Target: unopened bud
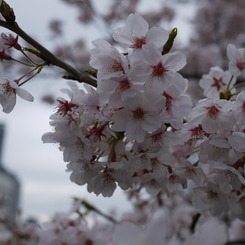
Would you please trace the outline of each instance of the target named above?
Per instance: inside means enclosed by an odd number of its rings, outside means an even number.
[[[15,37],[11,34],[2,33],[1,35],[1,39],[2,39],[4,45],[8,46],[9,48],[13,47],[18,50],[21,50],[21,46],[18,42],[18,35]]]
[[[175,37],[177,36],[177,28],[174,28],[170,33],[167,41],[164,45],[162,51],[162,55],[163,55],[170,52],[171,49],[173,45]]]
[[[11,24],[15,23],[15,15],[13,9],[4,1],[2,1],[2,4],[0,6],[0,12],[6,21]]]
[[[62,76],[63,79],[72,80],[76,80],[77,78],[72,75],[67,74]]]
[[[84,72],[96,78],[97,78],[97,70],[93,69],[85,69]]]
[[[43,59],[42,53],[39,51],[35,49],[31,48],[28,48],[26,47],[22,49],[25,51],[27,51],[32,54],[33,54],[42,59]]]

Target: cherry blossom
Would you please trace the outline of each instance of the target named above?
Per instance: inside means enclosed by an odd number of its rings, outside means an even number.
[[[229,86],[233,86],[235,82],[235,78],[230,77],[232,76],[229,71],[223,71],[221,68],[217,67],[212,67],[210,70],[209,74],[203,75],[203,76],[199,83],[201,87],[204,90],[203,95],[209,98],[220,98],[220,92],[222,92],[228,88],[228,83],[229,85]]]
[[[178,87],[179,86],[184,87],[186,83],[185,81],[181,81],[180,76],[177,72],[185,66],[186,60],[183,54],[179,52],[173,52],[163,55],[161,53],[151,42],[151,44],[145,45],[142,49],[141,55],[138,56],[138,60],[135,58],[132,65],[132,69],[134,73],[132,78],[137,81],[145,81],[145,85],[147,90],[152,91],[157,91],[161,94],[170,85]],[[180,84],[183,83],[183,85]]]
[[[112,126],[112,129],[118,132],[122,131],[126,131],[126,135],[129,140],[135,140],[139,142],[143,142],[147,132],[152,132],[158,129],[162,124],[162,122],[160,114],[164,105],[164,101],[161,97],[149,98],[144,97],[144,95],[140,93],[135,93],[124,97],[124,101],[123,108],[119,110],[113,115],[112,119],[114,123]]]
[[[8,113],[10,113],[13,109],[16,104],[16,94],[26,101],[32,102],[34,99],[32,95],[24,89],[19,86],[17,80],[11,81],[10,81],[6,79],[0,81],[0,104],[1,104],[3,108],[3,112]]]
[[[97,73],[98,81],[99,82],[104,79],[108,79],[120,76],[126,73],[128,69],[128,64],[127,57],[120,53],[117,49],[113,47],[107,42],[99,39],[92,42],[94,44],[96,48],[91,51],[91,54],[90,65],[98,71]]]
[[[74,82],[68,82],[66,87],[61,90],[66,96],[57,98],[54,112],[50,117],[51,132],[45,133],[42,137],[43,143],[56,143],[63,154],[63,160],[70,175],[70,180],[78,185],[86,185],[88,192],[105,197],[111,197],[117,188],[124,190],[128,198],[132,203],[132,211],[119,217],[113,212],[113,217],[104,213],[83,200],[75,203],[71,210],[66,213],[56,213],[52,220],[42,225],[16,223],[13,230],[7,227],[5,210],[1,205],[5,200],[5,196],[0,193],[0,222],[1,227],[0,236],[0,244],[53,245],[61,244],[72,245],[89,245],[154,244],[159,245],[202,244],[236,244],[235,239],[244,239],[245,199],[245,91],[235,90],[238,75],[245,76],[245,48],[238,48],[231,44],[227,48],[229,70],[224,70],[217,66],[211,68],[209,73],[202,76],[199,84],[203,91],[204,98],[199,100],[194,106],[188,91],[188,81],[179,72],[186,64],[186,59],[182,52],[170,50],[162,51],[171,34],[159,27],[149,27],[148,23],[138,14],[130,14],[124,26],[116,29],[112,34],[116,43],[129,49],[124,53],[105,40],[99,39],[93,41],[94,47],[91,51],[90,63],[95,83],[94,87],[86,84],[81,86]],[[20,84],[18,80],[10,81],[4,78],[0,83],[0,103],[5,113],[11,113],[16,103],[16,95],[28,101],[33,101],[33,96],[21,87],[28,79]],[[3,44],[21,51],[17,36],[2,34]],[[93,211],[95,214],[91,223],[86,221],[88,213]],[[0,55],[2,59],[13,59],[2,50]],[[34,70],[44,66],[33,63]],[[100,222],[101,217],[106,218],[106,222]]]
[[[233,45],[231,44],[229,44],[227,48],[227,55],[230,62],[229,63],[229,71],[230,71],[232,75],[237,76],[242,75],[240,74],[245,75],[245,52],[244,48],[237,48]]]
[[[160,48],[164,45],[168,38],[168,32],[163,29],[159,27],[153,27],[149,29],[148,23],[138,14],[134,14],[130,14],[127,19],[126,22],[125,26],[116,29],[113,33],[113,38],[120,44],[130,48],[135,49],[133,50],[141,49],[145,44],[152,43],[158,48]]]
[[[188,115],[187,121],[194,123],[200,123],[202,126],[203,130],[207,132],[208,133],[214,133],[220,130],[227,130],[232,129],[235,123],[235,120],[232,111],[233,104],[229,101],[221,99],[203,99],[202,101],[201,99]]]
[[[218,186],[217,186],[213,183],[209,182],[207,186],[203,187],[197,187],[193,189],[193,203],[195,207],[196,207],[203,212],[209,210],[212,214],[213,215],[220,215],[222,212],[225,213],[229,210],[228,202],[226,196],[220,191]]]

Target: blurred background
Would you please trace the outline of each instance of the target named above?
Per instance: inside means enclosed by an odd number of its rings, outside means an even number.
[[[91,40],[102,38],[108,40],[111,44],[116,45],[111,38],[112,30],[123,23],[130,13],[138,12],[148,21],[150,26],[161,26],[170,31],[174,28],[178,28],[178,33],[173,50],[182,50],[187,56],[187,65],[181,72],[190,82],[189,92],[194,101],[202,97],[201,91],[198,87],[198,82],[202,75],[209,72],[210,67],[217,65],[227,69],[226,48],[227,44],[231,43],[244,48],[245,40],[245,17],[244,13],[245,7],[245,0],[156,0],[152,1],[142,0],[46,0],[40,1],[26,0],[6,0],[15,11],[16,20],[20,27],[42,44],[68,63],[81,70],[89,68],[89,52],[92,48]],[[112,198],[97,197],[93,194],[88,194],[85,186],[78,186],[70,182],[61,153],[56,145],[42,143],[41,138],[44,133],[52,130],[49,124],[49,117],[54,111],[54,103],[56,98],[63,95],[59,90],[66,86],[66,81],[60,78],[64,74],[62,70],[54,68],[47,68],[37,77],[25,84],[24,87],[35,97],[35,101],[31,103],[18,99],[16,107],[8,116],[0,111],[0,123],[4,124],[5,132],[1,162],[3,166],[16,176],[20,184],[20,198],[19,207],[23,218],[34,218],[45,222],[55,211],[67,211],[74,196],[84,198],[106,212],[112,209],[125,210],[130,208],[125,196],[118,190]],[[11,79],[16,79],[27,71],[23,67],[6,62],[1,62],[0,70],[1,76]],[[22,59],[19,55],[11,50],[5,50],[13,56]],[[19,43],[23,46],[29,46],[23,40],[19,39]],[[10,32],[0,26],[0,32]],[[4,48],[0,42],[0,49]]]

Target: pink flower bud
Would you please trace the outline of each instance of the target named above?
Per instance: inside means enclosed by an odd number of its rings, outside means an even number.
[[[2,40],[4,45],[8,46],[9,48],[13,47],[18,50],[21,50],[21,46],[18,42],[18,34],[15,38],[12,34],[9,33],[9,34],[2,33],[1,36]]]

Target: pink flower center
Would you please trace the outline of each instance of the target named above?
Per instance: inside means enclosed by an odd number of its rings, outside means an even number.
[[[242,110],[245,114],[245,102],[244,100],[242,107]]]
[[[73,107],[77,106],[76,105],[67,101],[64,102],[60,100],[56,100],[61,104],[59,104],[57,112],[58,113],[63,116],[64,116],[69,112],[67,111],[71,111]]]
[[[212,119],[216,119],[219,112],[219,109],[218,108],[214,106],[209,106],[211,107],[206,107],[206,108],[208,112],[207,114],[209,118],[210,117]]]
[[[132,111],[133,113],[133,119],[138,120],[142,120],[144,118],[145,112],[141,109],[143,108],[138,107],[136,110]]]
[[[102,137],[107,137],[103,134],[103,130],[105,129],[106,124],[104,125],[96,127],[95,125],[93,128],[92,127],[88,136],[88,137],[93,139],[95,141],[101,141]]]
[[[167,111],[170,111],[172,107],[172,105],[173,97],[168,94],[169,93],[164,92],[163,95],[165,96],[166,100],[166,102],[165,107]]]
[[[124,72],[124,69],[121,63],[115,60],[114,61],[112,65],[111,65],[109,70],[112,72],[121,72],[119,71]]]
[[[127,90],[131,88],[131,84],[129,80],[128,79],[124,79],[118,82],[120,83],[118,87],[118,88],[120,91],[124,91]]]
[[[2,84],[0,84],[0,94],[6,94],[4,95],[8,94],[9,95],[13,93],[16,94],[16,90],[10,86],[9,82]]]
[[[151,66],[152,70],[152,76],[155,77],[162,77],[165,72],[167,71],[163,66],[161,62],[160,61],[157,65],[153,66]]]
[[[224,83],[222,78],[218,78],[220,79],[213,77],[213,79],[214,83],[210,86],[215,87],[216,87],[218,91],[222,88],[221,87],[225,85],[225,83]]]
[[[240,71],[241,71],[245,70],[245,62],[243,61],[238,61],[236,65]]]
[[[191,131],[191,135],[194,139],[195,138],[203,137],[205,133],[200,127],[196,127],[188,130]]]
[[[134,41],[133,44],[129,47],[137,49],[143,48],[142,47],[145,43],[146,45],[146,41],[145,37],[140,37],[142,38],[137,37],[132,40]]]

